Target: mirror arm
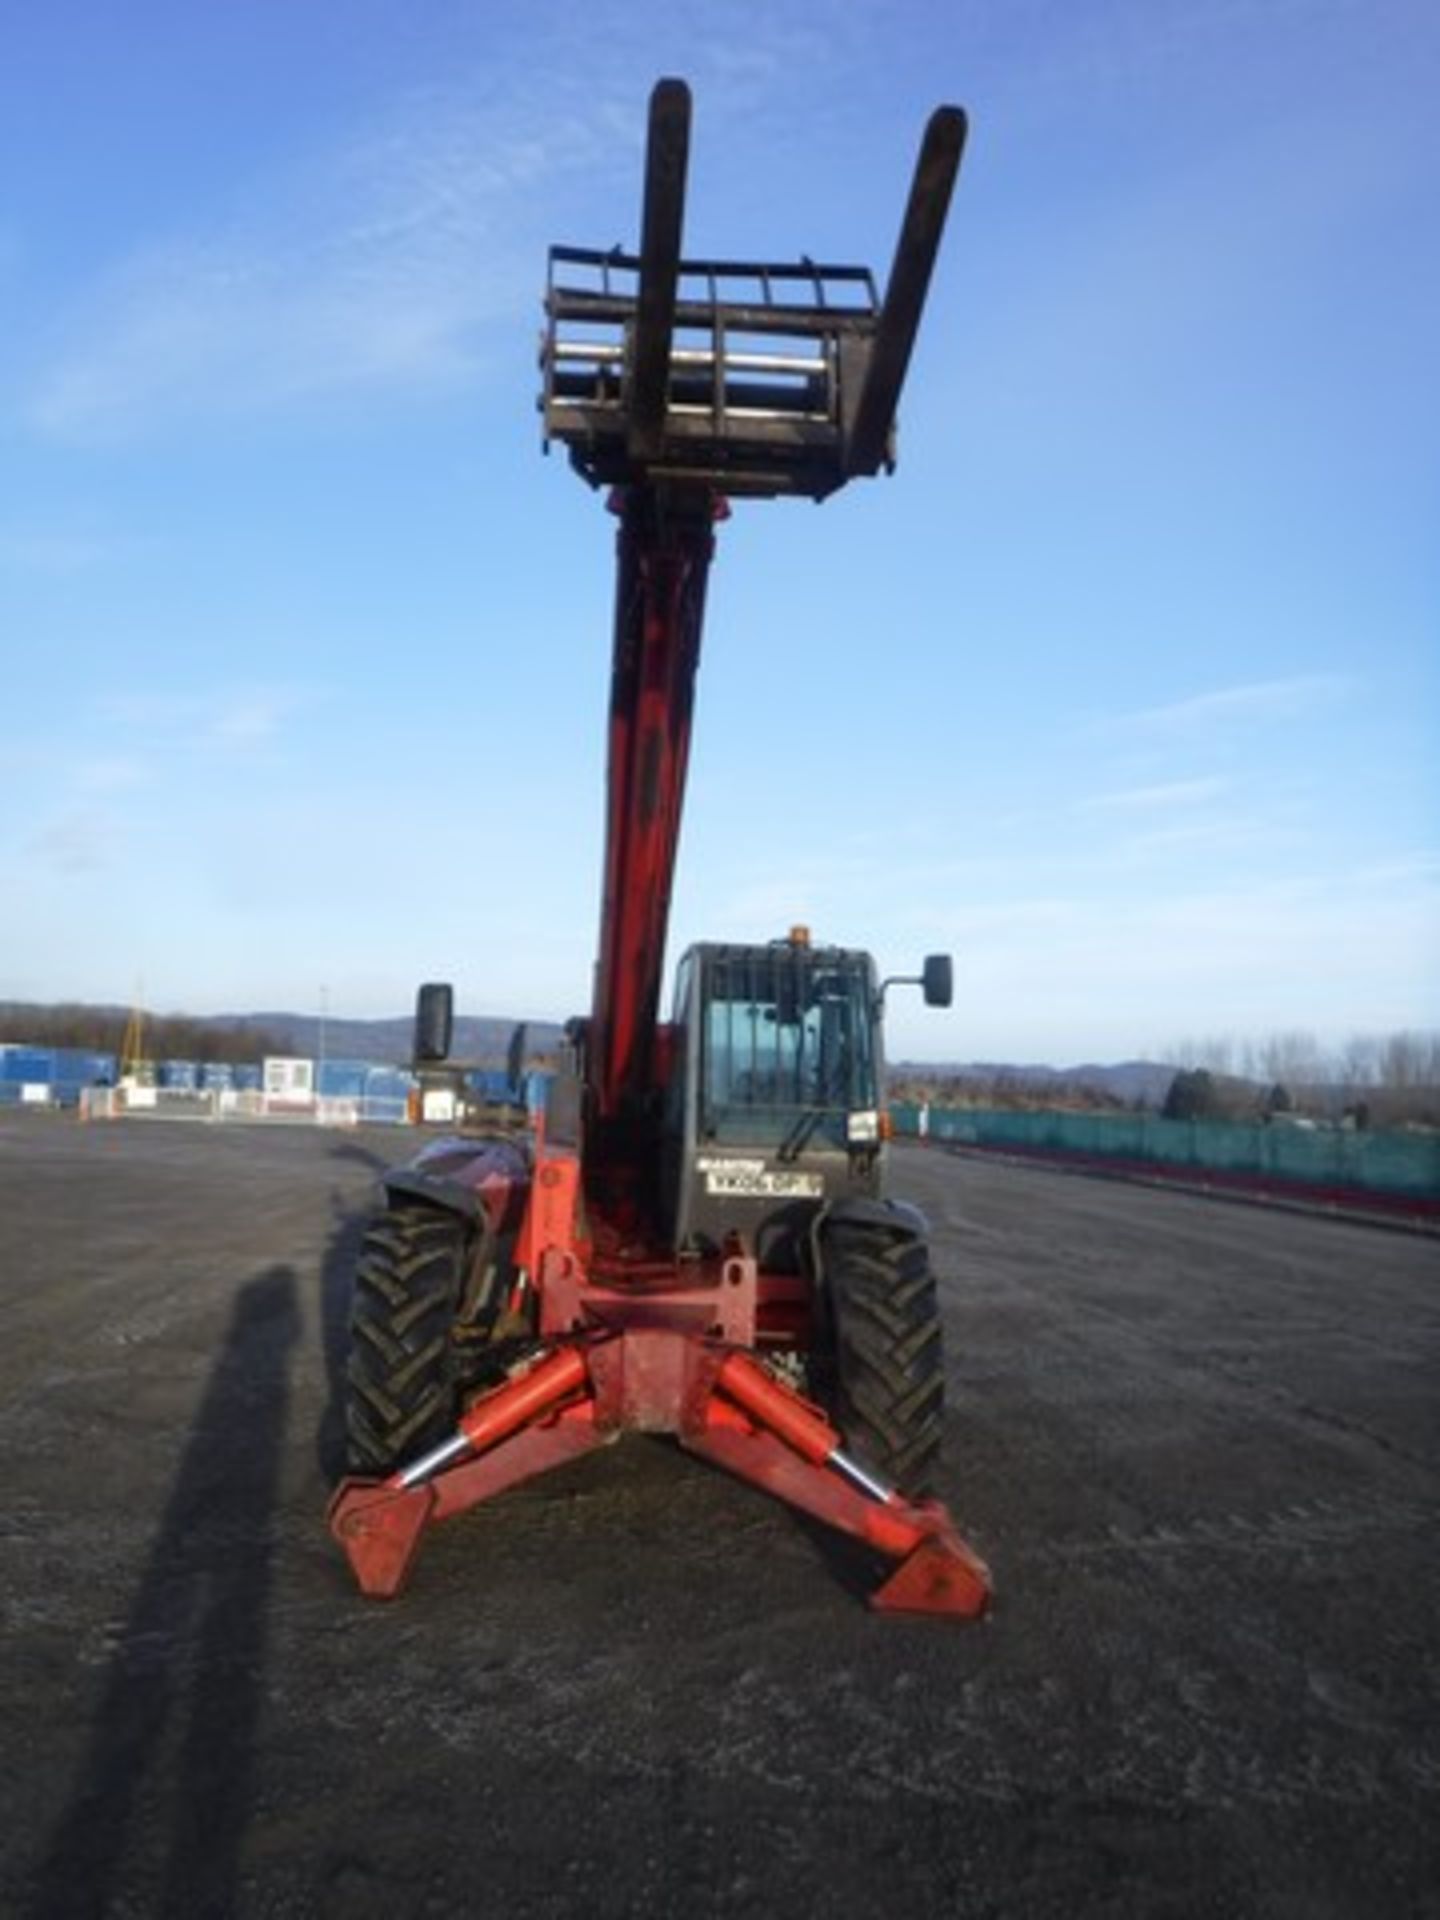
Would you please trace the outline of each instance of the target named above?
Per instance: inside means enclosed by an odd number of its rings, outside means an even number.
[[[924,975],[908,976],[897,976],[888,977],[881,982],[876,995],[875,1004],[877,1013],[883,1010],[886,992],[891,985],[908,985],[924,986]]]

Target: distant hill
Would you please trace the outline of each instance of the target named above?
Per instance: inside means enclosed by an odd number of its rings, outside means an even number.
[[[324,1054],[331,1059],[356,1059],[406,1066],[411,1058],[413,1016],[405,1015],[364,1020],[330,1015],[324,1022]],[[498,1016],[455,1016],[452,1058],[482,1066],[503,1067],[516,1022]],[[215,1023],[242,1028],[249,1026],[280,1037],[291,1051],[300,1056],[317,1057],[321,1050],[321,1023],[317,1014],[264,1011],[246,1015],[230,1014],[214,1016]],[[559,1022],[527,1021],[527,1054],[553,1054],[560,1045],[563,1030]]]
[[[905,1062],[890,1063],[891,1080],[964,1078],[1017,1081],[1032,1087],[1091,1088],[1127,1104],[1161,1105],[1176,1071],[1174,1067],[1136,1060],[1112,1065],[1088,1064],[1061,1069],[1035,1064]],[[352,1058],[403,1065],[410,1061],[412,1018],[408,1015],[368,1020],[329,1017],[325,1023],[325,1053],[330,1059]],[[483,1066],[504,1066],[515,1022],[498,1016],[455,1016],[453,1057]],[[314,1057],[321,1051],[318,1015],[265,1010],[251,1014],[215,1016],[216,1022],[242,1027],[247,1025],[283,1038],[287,1047],[298,1055]],[[528,1021],[528,1054],[553,1055],[561,1043],[563,1028],[558,1022]]]
[[[171,1058],[259,1058],[262,1053],[288,1053],[316,1059],[322,1051],[319,1013],[269,1011],[194,1016],[145,1011],[144,1043],[148,1055]],[[115,1004],[0,1002],[0,1042],[118,1052],[130,1010]],[[397,1066],[410,1064],[413,1018],[408,1014],[369,1020],[329,1015],[324,1022],[323,1051],[328,1060],[351,1059]],[[498,1017],[456,1016],[453,1053],[456,1060],[487,1067],[504,1066],[515,1022]],[[537,1021],[528,1023],[528,1055],[554,1054],[563,1033],[559,1023]],[[207,1045],[207,1035],[227,1038],[254,1035],[253,1047]]]
[[[945,1063],[904,1061],[889,1063],[891,1078],[898,1081],[909,1079],[930,1081],[953,1079],[985,1083],[1004,1081],[1038,1091],[1047,1087],[1094,1090],[1129,1105],[1137,1102],[1156,1107],[1163,1103],[1175,1073],[1175,1067],[1146,1061],[1129,1061],[1111,1065],[1092,1063],[1059,1069],[1045,1065],[992,1062]]]
[[[960,1080],[1016,1083],[1033,1090],[1091,1088],[1124,1103],[1162,1104],[1176,1069],[1142,1060],[1055,1069],[1047,1065],[992,1062],[961,1063],[906,1060],[888,1063],[891,1082]],[[205,1032],[256,1035],[256,1051],[281,1051],[315,1059],[322,1051],[318,1011],[263,1010],[200,1016],[147,1013],[147,1041],[166,1031],[184,1046],[175,1046],[170,1057],[188,1058]],[[0,1041],[118,1049],[128,1010],[121,1006],[0,1002]],[[400,1066],[410,1064],[413,1019],[410,1013],[366,1020],[331,1014],[324,1020],[323,1053],[331,1060],[350,1059]],[[503,1067],[516,1021],[498,1016],[456,1015],[453,1058],[483,1067]],[[563,1029],[558,1021],[528,1021],[528,1056],[552,1056],[561,1044]]]

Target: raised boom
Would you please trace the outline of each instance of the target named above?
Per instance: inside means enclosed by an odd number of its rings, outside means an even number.
[[[829,495],[853,477],[893,467],[895,414],[964,147],[967,120],[958,107],[937,108],[924,134],[883,304],[867,269],[681,258],[691,104],[685,83],[664,78],[651,96],[640,254],[552,247],[542,362],[545,434],[567,445],[573,465],[592,484],[610,486],[620,521],[610,716],[606,845],[598,960],[585,1051],[587,1169],[644,1159],[659,1080],[657,1021],[714,522],[725,515],[727,496]]]

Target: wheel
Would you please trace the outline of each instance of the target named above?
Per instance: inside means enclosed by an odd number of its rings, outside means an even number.
[[[937,1290],[926,1240],[907,1223],[836,1219],[827,1222],[822,1235],[825,1295],[828,1311],[828,1402],[846,1446],[911,1496],[928,1491],[937,1466],[942,1437],[944,1392],[943,1342]]]
[[[453,1337],[474,1255],[474,1232],[467,1222],[433,1207],[398,1205],[385,1208],[368,1227],[357,1267],[352,1298],[346,1403],[348,1454],[352,1471],[386,1476],[446,1436],[456,1426],[465,1382],[463,1356]]]

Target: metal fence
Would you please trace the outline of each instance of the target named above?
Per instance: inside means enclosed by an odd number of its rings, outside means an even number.
[[[402,1096],[359,1095],[300,1098],[266,1094],[259,1090],[128,1087],[86,1089],[79,1095],[80,1118],[92,1121],[121,1118],[147,1118],[214,1123],[237,1122],[334,1126],[406,1125],[410,1118],[407,1099]]]
[[[1440,1135],[1360,1131],[1278,1124],[1259,1126],[1167,1120],[1151,1115],[924,1108],[911,1105],[892,1109],[897,1133],[975,1146],[1165,1170],[1171,1169],[1248,1183],[1391,1195],[1440,1205]]]

